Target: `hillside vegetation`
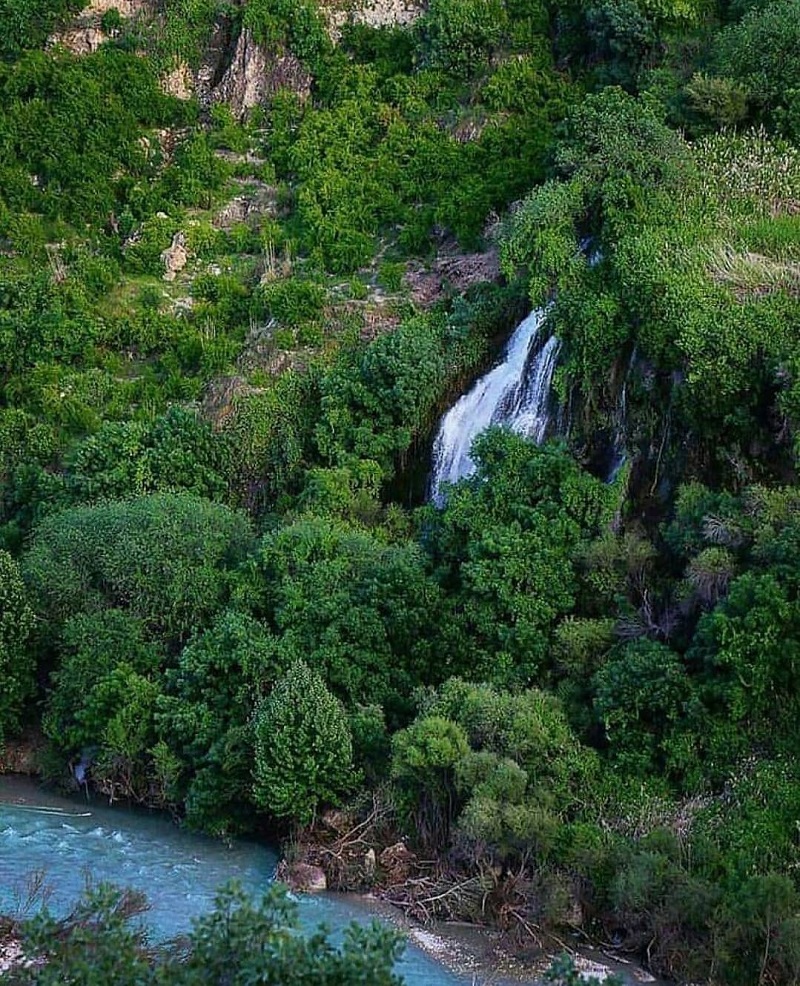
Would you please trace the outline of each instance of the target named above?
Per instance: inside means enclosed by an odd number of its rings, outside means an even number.
[[[413,913],[494,922],[521,939],[573,930],[628,951],[663,977],[733,986],[785,986],[800,981],[800,486],[800,1],[786,0],[434,0],[391,16],[308,0],[0,0],[0,745],[41,730],[45,774],[63,783],[83,756],[97,792],[172,811],[188,825],[219,836],[266,831],[313,845],[336,807],[378,852],[405,836],[419,893],[388,863],[336,872],[343,886],[379,885]],[[424,479],[438,417],[489,364],[526,311],[549,302],[547,324],[563,342],[555,389],[567,412],[561,438],[540,446],[496,429],[475,446],[478,474],[450,488],[442,509],[424,504]],[[620,442],[627,462],[610,483],[607,465]]]

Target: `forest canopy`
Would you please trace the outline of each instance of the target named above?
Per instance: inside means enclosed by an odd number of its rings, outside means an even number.
[[[379,862],[336,870],[339,885],[394,890],[416,915],[493,922],[513,937],[533,928],[617,944],[663,978],[735,986],[788,986],[800,976],[798,851],[800,667],[800,4],[795,0],[433,0],[386,24],[366,2],[347,11],[311,0],[77,2],[0,0],[0,743],[37,741],[45,778],[70,788],[70,765],[85,758],[95,793],[171,812],[181,823],[218,836],[294,837],[298,848],[334,837],[324,818],[349,818]],[[442,415],[507,353],[507,342],[531,308],[542,310],[527,369],[551,338],[556,348],[542,443],[502,427],[506,406],[470,449],[475,471],[431,495],[432,449]],[[381,982],[393,983],[394,940],[376,934],[344,946],[341,983],[362,947]],[[85,904],[142,975],[159,978],[114,921],[110,897]],[[402,840],[436,906],[422,914],[409,872],[380,853]],[[192,983],[214,932],[209,923],[179,974]],[[251,928],[266,918],[231,892],[220,904]],[[279,926],[273,932],[311,968],[317,960]],[[270,897],[266,911],[289,923],[288,905]]]

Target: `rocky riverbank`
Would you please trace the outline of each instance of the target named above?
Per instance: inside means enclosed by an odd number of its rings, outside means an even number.
[[[404,933],[410,942],[447,969],[474,982],[502,986],[534,985],[541,982],[541,975],[555,954],[567,950],[585,974],[600,977],[619,972],[627,983],[656,983],[652,976],[620,957],[585,948],[579,938],[547,941],[548,947],[516,947],[499,928],[483,927],[465,922],[433,919],[422,925],[404,910],[393,905],[379,888],[372,891],[362,889],[359,893],[341,892],[331,895],[347,903],[349,908],[378,917]],[[32,808],[46,805],[49,810],[75,814],[90,810],[84,802],[58,796],[44,790],[28,776],[0,776],[0,802]],[[321,890],[320,871],[316,866],[291,858],[279,867],[279,876],[291,881],[297,891]],[[0,973],[20,957],[19,943],[14,935],[13,921],[0,924]],[[400,851],[398,843],[366,866],[393,866],[396,874],[399,866],[410,866],[412,854],[410,850]],[[344,824],[344,816],[339,816],[338,824]],[[370,860],[368,848],[363,854]],[[329,825],[336,819],[328,818]],[[335,888],[339,881],[330,883]]]
[[[288,848],[276,875],[298,893],[333,890],[402,930],[414,944],[459,975],[472,976],[475,982],[498,984],[537,984],[555,956],[567,952],[584,975],[602,980],[616,972],[627,983],[658,983],[656,978],[622,954],[590,947],[590,937],[581,926],[582,910],[577,896],[571,908],[571,927],[556,932],[536,922],[536,886],[523,874],[504,873],[499,867],[477,866],[472,871],[449,869],[443,860],[423,860],[397,835],[390,810],[376,801],[371,811],[357,818],[344,811],[329,811]]]

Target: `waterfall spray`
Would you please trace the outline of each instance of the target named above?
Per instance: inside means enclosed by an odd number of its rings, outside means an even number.
[[[545,339],[541,346],[541,331],[546,315],[546,309],[535,309],[515,330],[506,346],[501,362],[477,381],[470,391],[463,395],[443,417],[434,445],[431,490],[432,499],[438,506],[443,503],[443,484],[453,483],[474,473],[477,467],[470,454],[474,439],[492,425],[500,425],[540,443],[546,438],[552,419],[552,380],[562,343],[554,336]]]

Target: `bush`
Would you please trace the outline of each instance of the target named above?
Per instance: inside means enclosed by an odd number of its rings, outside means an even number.
[[[21,714],[25,700],[33,694],[35,681],[36,662],[28,646],[34,627],[34,614],[28,603],[25,589],[18,565],[6,551],[0,550],[0,678],[3,684],[0,694],[0,749],[4,739],[13,734],[21,726]]]
[[[295,328],[319,319],[322,314],[326,299],[325,287],[316,282],[293,277],[287,280],[276,281],[263,287],[256,296],[258,304],[264,307],[271,317],[275,318],[282,324]]]
[[[431,0],[427,11],[417,24],[419,35],[422,60],[435,68],[466,74],[471,74],[483,68],[494,50],[500,43],[508,27],[508,14],[503,0]]]
[[[800,87],[800,2],[796,0],[777,0],[764,6],[760,5],[748,11],[739,23],[730,26],[720,33],[716,39],[713,59],[720,75],[744,86],[750,98],[763,114],[770,115],[786,103],[786,99]]]
[[[327,689],[321,677],[302,662],[297,662],[282,677],[256,714],[255,735],[254,799],[259,808],[276,817],[307,824],[312,820],[319,806],[326,804],[340,805],[342,796],[352,790],[357,781],[353,766],[352,738],[343,705]]]
[[[63,622],[79,613],[119,606],[144,622],[154,634],[174,645],[196,627],[203,625],[224,604],[228,589],[227,570],[241,560],[250,543],[251,530],[244,516],[190,494],[156,494],[126,501],[72,508],[45,520],[36,530],[31,547],[23,561],[23,571],[39,612],[54,633]]]
[[[0,0],[0,56],[6,58],[18,56],[23,49],[36,48],[43,44],[49,34],[58,23],[69,15],[78,11],[87,4],[88,0]]]
[[[298,933],[298,906],[280,887],[272,887],[256,903],[234,882],[220,889],[213,910],[195,923],[179,951],[151,947],[144,924],[134,920],[148,908],[143,895],[105,885],[89,888],[65,918],[56,918],[47,910],[25,922],[21,930],[25,950],[46,958],[40,969],[23,964],[13,975],[19,986],[51,986],[65,982],[79,982],[86,986],[99,986],[111,982],[123,986],[155,986],[166,981],[176,986],[214,986],[251,981],[280,983],[284,986],[298,986],[311,982],[328,982],[343,986],[401,986],[401,981],[392,971],[402,948],[394,931],[374,923],[369,928],[354,924],[344,930],[344,941],[334,943],[323,928],[310,935]]]

